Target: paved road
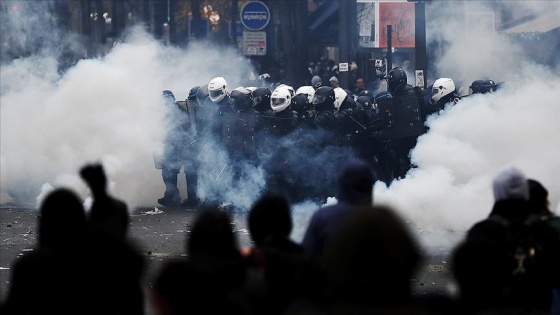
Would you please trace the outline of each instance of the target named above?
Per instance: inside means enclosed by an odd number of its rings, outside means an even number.
[[[151,280],[158,271],[162,263],[167,259],[182,256],[185,252],[185,241],[196,212],[194,210],[182,209],[169,210],[154,208],[139,208],[132,213],[130,231],[132,238],[137,241],[142,253],[146,259],[148,267],[145,282],[146,292],[149,292]],[[10,268],[15,260],[24,252],[30,250],[36,242],[37,234],[36,224],[38,210],[27,207],[0,206],[0,301],[5,299],[9,286]],[[420,268],[417,276],[413,279],[412,286],[415,294],[448,294],[452,289],[447,285],[450,279],[449,266],[444,255],[438,256],[429,256]],[[238,237],[240,246],[250,246],[250,239],[245,222],[245,217],[242,213],[233,215],[233,228]],[[148,299],[147,298],[146,315],[154,314]]]

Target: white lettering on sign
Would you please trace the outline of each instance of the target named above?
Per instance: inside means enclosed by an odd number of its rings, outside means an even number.
[[[266,11],[248,11],[244,13],[243,18],[247,20],[265,20],[269,17],[268,16]]]

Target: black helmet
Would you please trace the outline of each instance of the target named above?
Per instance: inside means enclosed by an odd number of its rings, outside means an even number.
[[[388,90],[392,93],[394,93],[399,89],[403,87],[407,84],[407,76],[405,70],[401,67],[395,67],[388,73],[387,78]]]
[[[331,107],[335,108],[334,107],[335,93],[333,88],[325,86],[322,86],[317,89],[313,97],[313,106],[317,109],[327,109]]]
[[[296,94],[292,99],[291,103],[292,109],[299,113],[302,113],[308,110],[310,106],[309,99],[307,95],[308,94]]]
[[[198,91],[200,87],[201,86],[196,86],[192,88],[189,91],[187,98],[187,100],[196,100],[197,98]]]
[[[251,91],[243,87],[240,87],[233,90],[230,94],[230,104],[232,108],[235,112],[246,112],[250,110],[253,104],[252,96]]]
[[[349,95],[348,94],[343,102],[342,102],[340,107],[339,108],[339,112],[340,110],[349,109],[358,109],[357,104],[357,103],[354,99],[354,98]]]
[[[360,105],[365,109],[369,109],[372,108],[373,104],[373,101],[371,97],[367,96],[358,96],[355,102]]]
[[[253,92],[253,109],[259,112],[263,112],[269,110],[271,110],[270,99],[271,93],[272,93],[270,89],[266,87],[258,87],[260,88],[256,88]]]
[[[498,87],[498,85],[492,80],[474,80],[469,88],[472,90],[472,94],[483,94],[496,91]]]
[[[372,93],[368,90],[363,90],[357,95],[360,96],[367,96],[371,98],[373,98],[373,97]]]
[[[203,104],[203,103],[206,99],[208,96],[208,86],[207,84],[199,87],[197,92],[196,97],[197,99],[199,104]]]

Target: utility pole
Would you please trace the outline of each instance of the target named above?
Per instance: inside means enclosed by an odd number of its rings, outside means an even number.
[[[392,63],[392,52],[393,54],[392,47],[392,25],[387,25],[387,53],[386,57],[387,61],[387,71],[389,71],[393,68]]]
[[[426,42],[426,24],[425,7],[425,3],[432,0],[406,0],[409,2],[415,2],[415,85],[423,88],[427,88],[426,77],[426,73],[428,69],[427,51]]]
[[[230,32],[231,42],[232,46],[237,47],[237,19],[239,14],[238,7],[238,0],[232,0],[231,9],[231,27]]]
[[[354,5],[356,1],[354,0],[339,0],[339,36],[338,40],[339,44],[339,63],[346,63],[348,66],[348,70],[352,61],[353,46],[355,31],[357,24],[356,17],[357,13]],[[349,71],[341,71],[339,73],[339,78],[340,87],[345,88],[351,88],[353,83],[354,82],[350,82],[350,75]]]
[[[426,77],[426,73],[428,69],[427,51],[426,42],[426,32],[425,9],[425,1],[420,1],[415,4],[416,11],[415,9],[415,53],[416,85],[424,88],[425,89],[427,88]]]

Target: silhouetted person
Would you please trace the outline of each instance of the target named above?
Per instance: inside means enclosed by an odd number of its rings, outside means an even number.
[[[556,227],[559,232],[560,230],[560,218],[553,213],[550,208],[550,202],[548,198],[549,193],[547,189],[538,181],[534,179],[528,179],[529,197],[529,201],[532,213],[539,215],[543,219],[552,219],[551,224]]]
[[[203,206],[195,219],[187,244],[187,259],[166,263],[156,277],[154,288],[154,300],[159,314],[179,314],[188,312],[190,314],[246,314],[251,307],[245,287],[247,280],[247,266],[239,250],[236,237],[232,230],[231,220],[229,215],[215,208]]]
[[[330,284],[328,299],[332,314],[404,314],[410,314],[415,307],[412,299],[410,281],[421,258],[419,246],[401,218],[389,207],[376,207],[364,205],[350,213],[348,219],[342,224],[340,228],[326,244],[323,261]]]
[[[481,311],[494,312],[497,314],[506,314],[505,311],[513,311],[520,312],[517,307],[509,305],[504,293],[508,290],[507,285],[511,275],[509,269],[503,267],[508,265],[509,261],[508,257],[509,253],[506,247],[497,242],[492,242],[485,240],[471,240],[473,241],[463,242],[453,249],[451,256],[451,260],[453,268],[453,274],[457,282],[459,289],[459,300],[458,309],[462,310],[462,314],[476,314]]]
[[[457,251],[455,257],[457,268],[456,272],[462,295],[474,307],[478,306],[483,310],[504,307],[508,308],[515,307],[525,312],[536,311],[549,311],[552,295],[552,283],[558,273],[558,262],[555,258],[560,250],[555,234],[540,221],[539,216],[534,213],[529,202],[529,186],[525,175],[516,168],[510,168],[501,172],[494,178],[493,187],[495,202],[488,218],[477,223],[468,231],[465,243]],[[481,280],[479,270],[473,270],[477,263],[472,262],[477,259],[463,253],[466,251],[475,252],[492,252],[494,272],[490,273],[485,281],[491,284],[484,289],[478,288],[474,281]],[[477,290],[491,290],[495,293],[492,299],[481,297]],[[487,286],[484,282],[477,286]]]
[[[93,203],[87,218],[88,244],[91,254],[88,264],[93,281],[91,285],[92,298],[98,310],[106,314],[144,314],[144,295],[141,281],[145,271],[145,263],[136,243],[127,236],[130,219],[127,206],[124,202],[113,197],[107,192],[107,180],[102,164],[90,164],[83,167],[79,172],[82,178],[88,185],[93,196]]]
[[[279,195],[269,194],[260,198],[255,202],[250,210],[247,218],[250,235],[252,239],[257,247],[262,247],[267,239],[280,239],[286,243],[286,247],[292,247],[287,251],[294,252],[303,251],[303,248],[289,239],[290,234],[293,226],[290,210],[290,206],[286,198]]]
[[[350,215],[352,211],[358,207],[366,205],[371,205],[373,201],[373,186],[376,180],[376,176],[370,166],[362,160],[351,160],[347,161],[338,177],[337,186],[337,195],[338,203],[320,208],[312,216],[304,236],[302,244],[310,256],[314,258],[320,259],[323,253],[324,245],[345,219]]]
[[[88,293],[89,288],[88,271],[85,265],[85,255],[87,251],[84,246],[86,219],[82,202],[76,194],[69,189],[59,188],[48,194],[41,204],[39,211],[38,227],[38,241],[33,251],[27,252],[16,261],[12,270],[9,293],[1,314],[95,314],[87,308]]]
[[[293,224],[289,203],[285,197],[278,195],[271,194],[260,197],[253,205],[247,217],[249,232],[255,245],[246,252],[251,265],[258,270],[265,280],[267,289],[265,314],[282,314],[288,309],[302,306],[311,307],[322,300],[322,291],[324,283],[324,276],[317,264],[313,263],[306,253],[303,247],[290,239]]]
[[[155,314],[161,315],[184,314],[242,314],[239,305],[232,301],[235,299],[228,291],[224,291],[221,285],[217,286],[220,280],[218,276],[212,274],[211,270],[198,261],[185,258],[184,259],[172,261],[167,261],[158,272],[151,291]]]
[[[531,213],[539,218],[535,224],[535,233],[544,245],[542,246],[551,249],[546,252],[548,264],[547,269],[550,269],[549,277],[552,283],[553,291],[551,300],[552,300],[551,314],[560,314],[560,217],[552,212],[550,208],[550,202],[548,198],[548,190],[538,181],[534,179],[528,179],[529,193],[529,201]]]
[[[93,196],[93,203],[87,219],[88,228],[96,233],[106,233],[113,237],[123,239],[127,236],[128,228],[130,221],[128,210],[128,206],[123,202],[109,195],[107,191],[107,179],[102,165],[98,164],[92,164],[84,166],[79,172],[82,178],[88,185]]]

